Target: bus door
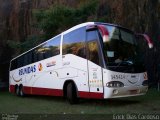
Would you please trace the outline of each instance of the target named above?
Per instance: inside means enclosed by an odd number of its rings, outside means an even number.
[[[99,41],[98,41],[99,39],[97,30],[90,30],[92,31],[87,31],[87,51],[88,67],[88,75],[90,95],[89,97],[92,98],[103,98],[103,87],[102,72],[100,52],[99,45]]]

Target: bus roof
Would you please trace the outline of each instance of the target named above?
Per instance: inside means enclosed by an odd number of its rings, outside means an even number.
[[[12,61],[17,58],[29,52],[34,49],[47,42],[54,38],[60,36],[58,35],[63,35],[68,33],[81,27],[84,27],[88,25],[95,25],[93,24],[97,25],[100,24],[104,25],[108,25],[117,27],[129,30],[130,31],[132,31],[119,25],[107,23],[99,22],[84,22],[86,23],[79,24],[75,26],[74,26],[71,28],[53,37],[48,40],[47,40],[44,42],[40,44],[25,52],[15,57],[10,61]]]
[[[88,25],[92,25],[95,23],[93,22],[87,22],[85,23],[79,24],[75,26],[74,26],[71,28],[53,37],[48,40],[47,40],[44,42],[43,42],[40,44],[25,52],[13,58],[11,61],[27,53],[36,48],[45,43],[58,36],[64,34],[66,34],[81,27],[83,27]]]

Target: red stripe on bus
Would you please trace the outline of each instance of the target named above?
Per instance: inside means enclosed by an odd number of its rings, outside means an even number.
[[[30,87],[24,86],[24,93],[28,94],[37,95],[42,95],[55,96],[63,96],[63,90],[57,89],[42,88],[36,87]]]
[[[31,87],[24,86],[23,89],[24,93],[27,94],[31,94]]]
[[[15,85],[11,85],[9,86],[10,88],[9,89],[11,93],[15,93]]]
[[[78,93],[80,98],[92,98],[99,99],[103,99],[104,97],[103,93],[91,92],[79,91]]]
[[[25,94],[40,95],[56,96],[63,96],[63,90],[59,89],[53,89],[45,88],[33,87],[23,86],[23,89]],[[103,93],[93,92],[78,91],[78,97],[81,98],[92,98],[99,99],[103,99],[104,97]],[[10,91],[11,93],[15,93],[15,85],[10,85]]]
[[[23,90],[25,94],[40,95],[56,96],[63,96],[63,90],[57,89],[42,88],[34,87],[23,86]],[[10,91],[11,93],[15,93],[15,85],[10,85]]]

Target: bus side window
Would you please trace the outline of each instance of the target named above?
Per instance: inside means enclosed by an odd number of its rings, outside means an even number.
[[[37,62],[38,60],[37,48],[33,50],[33,62]]]
[[[64,35],[63,42],[63,55],[68,54],[73,54],[80,57],[85,58],[86,58],[85,41],[85,36],[86,32],[85,27],[83,27],[78,29],[77,29],[68,33]]]
[[[28,60],[28,64],[31,64],[33,61],[32,55],[32,51],[28,52],[30,53],[27,53]]]
[[[18,67],[17,64],[17,59],[16,59],[12,61],[11,64],[11,70],[13,70],[17,68]]]
[[[100,63],[98,51],[98,42],[97,44],[98,40],[97,33],[96,31],[88,31],[87,34],[87,41],[88,55],[88,60],[92,61],[93,62],[98,65],[100,65]]]
[[[17,67],[19,68],[23,66],[24,65],[23,58],[24,60],[24,56],[20,56],[22,57],[17,58]]]
[[[57,36],[59,37],[54,38],[51,40],[47,42],[43,45],[44,53],[44,58],[47,58],[60,54],[60,44],[61,36]]]
[[[28,53],[24,55],[23,56],[24,60],[23,58],[23,66],[30,64],[28,63],[29,61],[28,62],[29,57],[28,59]]]

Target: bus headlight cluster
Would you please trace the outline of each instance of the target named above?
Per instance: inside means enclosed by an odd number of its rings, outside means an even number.
[[[106,83],[106,86],[109,87],[124,87],[124,84],[122,82],[118,81],[113,81]]]
[[[144,80],[146,81],[143,81],[142,85],[144,86],[148,86],[149,84],[148,85],[148,80]]]

